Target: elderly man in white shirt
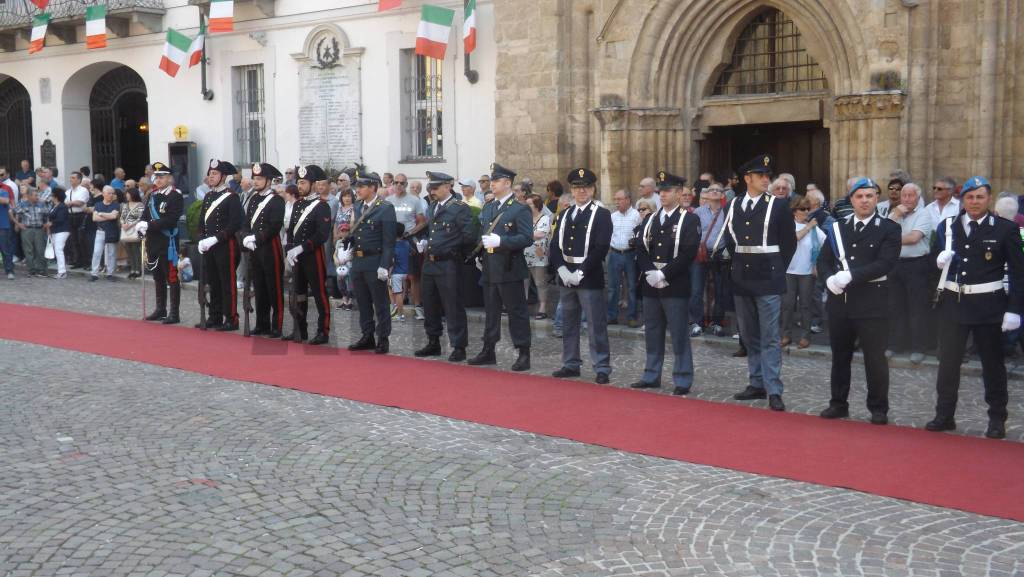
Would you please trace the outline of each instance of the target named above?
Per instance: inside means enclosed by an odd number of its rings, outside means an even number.
[[[935,181],[932,189],[934,201],[927,205],[926,209],[930,214],[935,225],[937,228],[939,222],[946,218],[959,215],[961,209],[959,200],[953,196],[957,185],[954,179],[950,177],[944,177]]]
[[[638,211],[632,207],[629,193],[625,190],[618,190],[614,196],[615,209],[611,214],[613,231],[608,259],[609,294],[608,307],[608,324],[618,324],[620,288],[623,273],[625,273],[625,285],[627,293],[627,321],[630,327],[639,326],[636,290],[637,270],[635,250],[630,241],[634,238],[634,231],[640,224],[642,219]]]
[[[637,201],[642,200],[649,200],[655,204],[655,210],[661,209],[661,202],[659,194],[657,192],[657,181],[652,177],[646,177],[641,180],[638,189],[638,197]]]
[[[938,224],[933,221],[931,212],[920,205],[922,192],[916,183],[908,183],[902,187],[899,204],[890,209],[888,217],[902,226],[902,245],[898,264],[889,274],[890,316],[890,343],[892,350],[886,352],[889,356],[904,342],[911,353],[910,359],[913,364],[920,364],[924,359],[924,351],[927,345],[926,336],[928,332],[929,302],[934,287],[930,285],[933,267],[929,259],[931,236]]]
[[[67,244],[68,260],[72,268],[85,268],[90,264],[86,260],[90,252],[85,244],[88,240],[81,230],[86,217],[86,206],[91,196],[87,187],[83,185],[83,175],[79,172],[71,172],[69,179],[70,187],[66,195],[66,203],[69,207],[70,217],[70,238]]]

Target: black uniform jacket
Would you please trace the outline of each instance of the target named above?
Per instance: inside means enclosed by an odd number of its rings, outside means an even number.
[[[839,231],[838,239],[832,226],[824,230],[829,239],[822,248],[817,264],[818,275],[822,278],[826,278],[843,269],[838,248],[841,241],[852,279],[843,294],[838,296],[827,290],[827,307],[830,314],[841,314],[849,318],[884,318],[889,316],[889,282],[886,278],[898,262],[902,244],[902,229],[900,225],[887,218],[874,215],[859,234],[855,232],[856,219],[852,215],[843,220],[836,221]]]

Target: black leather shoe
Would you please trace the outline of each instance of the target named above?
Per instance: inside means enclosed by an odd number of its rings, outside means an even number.
[[[630,385],[630,388],[635,389],[657,389],[661,387],[660,383],[651,383],[645,382],[641,380]]]
[[[290,334],[285,336],[281,337],[283,341],[290,341],[294,342],[301,343],[305,341],[305,339],[301,332],[294,329]]]
[[[375,354],[381,355],[389,353],[389,341],[388,337],[381,337],[378,341],[374,351]]]
[[[165,325],[172,325],[180,323],[180,319],[178,315],[171,315],[164,318],[161,323]]]
[[[930,421],[925,425],[925,429],[932,432],[952,431],[956,430],[956,424],[954,419],[948,418],[935,417],[932,421]]]
[[[357,351],[374,350],[376,346],[375,340],[372,334],[362,335],[359,341],[348,346],[348,351]]]
[[[556,378],[572,378],[580,376],[580,371],[571,369],[566,367],[562,367],[552,373],[552,376]]]
[[[773,411],[785,411],[785,406],[782,399],[781,395],[769,395],[769,408]]]
[[[430,339],[428,343],[422,348],[415,351],[413,356],[422,358],[425,357],[432,357],[439,356],[443,353],[439,339]]]
[[[307,343],[310,345],[321,345],[325,344],[329,342],[329,336],[321,332],[319,332]]]
[[[223,323],[219,321],[215,322],[208,319],[205,326],[205,330],[218,330]],[[197,323],[193,326],[198,329],[204,329],[203,323]]]
[[[448,358],[448,362],[464,362],[467,357],[465,348],[454,348]]]
[[[739,349],[732,354],[732,357],[737,358],[747,357],[747,352],[746,348],[741,346]]]
[[[985,437],[992,439],[1004,439],[1006,435],[1005,430],[1005,424],[998,421],[990,421],[988,427],[985,433]]]
[[[151,315],[146,316],[144,320],[149,321],[159,321],[164,319],[167,315],[166,310],[157,310],[150,314]]]
[[[522,372],[530,369],[530,351],[529,347],[519,347],[519,355],[517,359],[511,367],[511,370],[515,372]]]
[[[831,406],[831,405],[819,413],[819,417],[826,419],[840,419],[849,417],[849,411],[848,407]]]
[[[269,331],[266,335],[267,338],[272,339],[280,339],[282,335],[281,331],[274,329]]]
[[[496,363],[496,356],[493,347],[486,346],[474,357],[468,360],[468,364],[472,366],[495,365]]]
[[[267,334],[270,332],[268,328],[262,327],[258,327],[250,331],[250,336],[259,336]]]
[[[605,373],[598,373],[595,380],[596,384],[609,384],[610,380],[609,375]]]
[[[689,394],[690,388],[686,387],[682,387],[677,386],[674,389],[672,394],[676,396],[685,396]]]
[[[741,392],[733,395],[733,399],[742,401],[763,399],[767,398],[767,393],[765,389],[760,389],[752,386],[748,386]]]
[[[880,412],[876,412],[871,414],[870,423],[876,425],[887,425],[888,421],[887,414]]]
[[[230,332],[239,330],[239,325],[236,323],[226,323],[218,326],[215,330],[222,332]]]

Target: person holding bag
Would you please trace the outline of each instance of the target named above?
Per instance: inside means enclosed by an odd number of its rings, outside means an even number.
[[[141,220],[144,206],[141,200],[141,196],[137,188],[131,188],[126,191],[126,205],[121,212],[120,220],[121,234],[121,242],[125,248],[128,258],[129,273],[128,278],[133,279],[141,277],[141,239],[137,232],[137,225]]]
[[[57,279],[66,279],[67,273],[64,249],[70,235],[71,221],[68,207],[65,203],[66,195],[65,191],[61,189],[56,189],[52,192],[51,199],[53,205],[50,210],[49,219],[45,226],[50,239],[51,248],[48,252],[52,252],[57,264]]]

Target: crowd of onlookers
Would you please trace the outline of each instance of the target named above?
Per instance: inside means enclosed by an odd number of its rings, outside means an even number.
[[[29,275],[48,276],[47,258],[56,262],[56,279],[66,278],[69,268],[88,270],[93,281],[103,277],[112,280],[119,264],[134,279],[142,274],[140,243],[133,229],[142,216],[143,202],[151,188],[151,166],[138,179],[127,179],[124,170],[117,168],[110,180],[83,167],[69,175],[66,186],[51,168],[34,168],[25,160],[14,173],[0,165],[0,207],[0,244],[6,276],[13,279],[15,259],[24,261]],[[959,213],[958,182],[941,176],[927,189],[902,170],[888,176],[878,213],[902,225],[903,241],[899,264],[891,275],[891,354],[906,352],[916,364],[935,347],[933,320],[927,312],[937,274],[927,257],[935,230],[942,219]],[[771,194],[787,199],[797,231],[798,247],[788,267],[782,318],[783,346],[808,347],[814,335],[826,331],[823,305],[825,285],[814,266],[832,223],[849,215],[853,208],[841,195],[830,206],[823,191],[811,182],[800,189],[793,175],[782,173],[772,183]],[[745,192],[736,174],[718,175],[703,173],[682,195],[682,206],[700,218],[702,247],[691,269],[690,335],[731,336],[739,340],[738,357],[745,353],[733,319],[729,259],[723,257],[723,230],[728,203]],[[655,179],[642,178],[634,191],[617,189],[611,197],[613,232],[608,260],[608,322],[636,327],[642,326],[634,239],[642,218],[661,207]],[[535,243],[524,252],[531,274],[524,287],[537,320],[552,318],[554,335],[561,336],[561,319],[548,258],[550,235],[562,210],[573,202],[560,181],[550,181],[541,190],[527,177],[514,184],[515,198],[532,209]],[[421,262],[412,239],[425,224],[429,198],[421,181],[400,173],[383,173],[381,193],[395,207],[397,218],[409,241],[399,243],[391,281],[392,315],[400,320],[410,317],[422,319],[418,287]],[[343,172],[327,182],[318,183],[317,191],[330,206],[335,226],[326,254],[348,235],[355,201],[351,177]],[[492,198],[489,175],[460,179],[455,189],[476,213]],[[350,278],[337,278],[334,266],[329,266],[328,290],[342,310],[355,308]],[[182,224],[183,240],[195,225],[199,205],[209,188],[204,181],[194,191],[184,191],[188,216]],[[1024,213],[1014,193],[999,193],[994,212],[1024,227]],[[298,198],[295,169],[290,167],[274,188],[291,204]],[[230,187],[244,196],[251,186],[245,176],[230,181]],[[1010,334],[1006,352],[1013,354],[1020,335]],[[479,297],[467,292],[467,306],[479,306]],[[182,267],[189,268],[196,257],[183,259]]]

